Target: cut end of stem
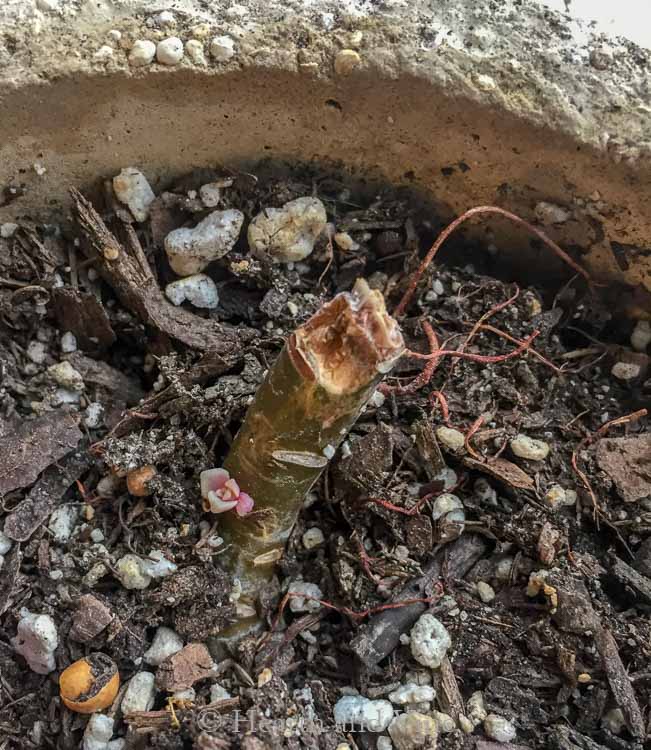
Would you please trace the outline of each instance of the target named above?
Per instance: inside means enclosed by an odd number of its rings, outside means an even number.
[[[398,324],[387,312],[383,296],[379,291],[371,289],[363,279],[358,279],[352,291],[339,294],[330,302],[325,305],[306,323],[295,332],[288,343],[290,355],[295,366],[304,378],[315,381],[328,392],[335,395],[352,394],[365,387],[376,377],[389,371],[405,350],[403,338]]]

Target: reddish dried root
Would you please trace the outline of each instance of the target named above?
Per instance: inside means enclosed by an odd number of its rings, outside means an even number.
[[[520,340],[504,331],[491,325],[483,324],[480,327],[481,330],[493,333],[498,336],[513,343],[518,344],[522,343]],[[564,371],[562,367],[558,367],[532,347],[529,348],[531,355],[550,368],[558,374],[564,374]]]
[[[616,418],[605,423],[595,431],[582,440],[572,453],[571,465],[573,469],[583,484],[591,499],[595,513],[599,510],[599,504],[596,495],[586,474],[578,467],[578,453],[588,447],[600,437],[606,434],[612,427],[620,425],[627,424],[637,421],[648,414],[648,409],[642,409],[629,414]]]
[[[440,361],[440,357],[432,356],[429,360],[424,368],[411,382],[406,385],[394,385],[382,384],[379,389],[383,394],[396,393],[403,395],[414,393],[429,383]],[[431,325],[428,321],[423,321],[422,326],[428,339],[430,350],[430,355],[435,355],[439,348],[438,338]]]
[[[426,360],[448,356],[455,358],[461,358],[480,363],[487,364],[502,362],[520,355],[529,348],[532,342],[540,333],[537,329],[526,339],[520,343],[516,349],[504,355],[479,355],[456,350],[438,350],[430,354],[425,355],[417,352],[408,351],[407,354],[417,359]]]
[[[490,213],[499,214],[524,227],[539,239],[563,261],[586,279],[588,283],[592,283],[592,279],[586,270],[572,259],[568,254],[542,231],[517,215],[499,207],[491,206],[480,206],[468,210],[452,222],[442,231],[413,275],[406,291],[394,312],[395,317],[403,315],[416,289],[421,278],[445,240],[465,221],[475,215]]]
[[[484,461],[483,457],[477,452],[475,451],[470,442],[472,438],[483,424],[484,422],[484,416],[479,416],[471,426],[465,436],[464,442],[466,451],[477,461]]]
[[[435,406],[435,401],[440,407],[442,412],[444,423],[449,426],[450,422],[449,411],[449,407],[446,398],[442,392],[437,390],[438,391],[433,391],[430,395],[430,404],[433,410]]]

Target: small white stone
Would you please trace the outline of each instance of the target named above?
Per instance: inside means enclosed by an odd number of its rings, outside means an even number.
[[[80,392],[84,390],[84,383],[82,375],[67,361],[63,361],[53,365],[48,368],[48,376],[52,378],[57,384],[66,389],[72,391]]]
[[[36,0],[36,5],[39,10],[43,12],[50,12],[58,10],[60,6],[60,0]]]
[[[545,502],[553,509],[562,506],[575,506],[577,497],[576,491],[572,490],[567,490],[557,484],[553,484],[549,489],[545,495]]]
[[[484,91],[491,91],[496,89],[497,85],[493,77],[485,74],[479,74],[475,76],[475,80],[479,88]]]
[[[62,335],[61,340],[61,351],[64,353],[69,353],[73,352],[77,350],[77,341],[75,336],[72,332],[68,331]]]
[[[449,493],[443,493],[437,497],[432,506],[432,516],[433,520],[439,520],[445,516],[448,517],[455,516],[450,520],[458,520],[463,523],[465,519],[464,507],[462,502],[456,495]]]
[[[94,60],[100,62],[105,62],[113,58],[114,51],[112,47],[108,45],[103,45],[94,52],[93,57]]]
[[[187,301],[195,307],[203,309],[213,309],[217,307],[219,303],[219,297],[217,288],[213,280],[204,274],[196,274],[176,280],[167,285],[165,289],[165,295],[174,305],[178,306]]]
[[[510,556],[505,556],[497,562],[495,569],[495,578],[501,582],[507,582],[510,580],[513,568],[514,558]]]
[[[45,344],[36,340],[31,340],[26,349],[26,355],[34,364],[43,364],[46,358],[47,352]]]
[[[155,677],[154,673],[142,671],[135,674],[130,680],[121,702],[121,709],[123,716],[136,711],[147,711],[151,709],[154,703],[156,692],[155,681]]]
[[[144,174],[134,167],[125,167],[113,179],[113,187],[115,194],[119,201],[127,206],[137,222],[143,222],[148,218],[150,205],[155,200],[155,195]]]
[[[432,284],[432,290],[438,295],[436,296],[441,296],[443,295],[445,291],[444,287],[442,283],[439,279],[436,279]]]
[[[107,750],[126,750],[126,738],[117,738],[110,741],[107,746]]]
[[[334,706],[334,721],[340,727],[350,729],[354,727],[359,728],[365,731],[380,732],[384,731],[390,723],[394,715],[394,710],[390,702],[385,700],[373,700],[357,695],[341,697]]]
[[[210,689],[210,701],[213,702],[230,699],[232,697],[230,692],[224,688],[220,683],[214,683]]]
[[[108,744],[113,734],[114,726],[114,719],[104,714],[93,714],[89,720],[84,731],[82,746],[82,750],[108,750]]]
[[[362,60],[358,52],[351,49],[344,49],[339,51],[335,57],[334,64],[335,74],[342,76],[347,76],[353,73],[361,64]]]
[[[651,341],[651,322],[647,320],[638,320],[632,333],[630,339],[632,348],[639,352],[645,352]]]
[[[147,588],[151,582],[151,577],[144,572],[141,558],[133,554],[126,554],[117,561],[116,568],[119,579],[124,587],[131,590],[142,590]]]
[[[235,42],[230,36],[222,35],[220,36],[215,36],[210,43],[210,55],[218,62],[226,62],[235,56]]]
[[[433,711],[432,715],[436,722],[437,722],[439,733],[444,734],[450,733],[456,731],[456,723],[451,715],[438,711]]]
[[[296,613],[309,612],[316,612],[321,608],[321,604],[313,599],[322,599],[323,595],[322,591],[316,584],[300,581],[294,581],[289,585],[288,593],[297,594],[300,596],[292,596],[289,601],[289,605],[292,612]],[[301,595],[312,597],[312,599],[304,599]]]
[[[41,163],[40,162],[36,162],[32,165],[36,174],[40,177],[44,176],[47,172],[47,168]]]
[[[19,225],[11,222],[7,222],[0,225],[0,237],[7,239],[13,236],[18,229]]]
[[[96,543],[99,543],[105,540],[105,536],[101,529],[95,529],[91,530],[90,536],[91,540]]]
[[[537,218],[543,225],[563,224],[572,216],[570,212],[558,205],[543,201],[541,201],[536,205],[534,210]]]
[[[193,228],[179,228],[169,233],[164,242],[166,253],[171,267],[179,276],[187,276],[200,273],[212,262],[226,255],[236,243],[245,217],[239,210],[230,209],[223,211],[214,211]]]
[[[13,540],[8,537],[4,532],[0,530],[0,555],[4,556],[9,552],[13,544]]]
[[[48,674],[56,669],[54,653],[58,645],[58,635],[55,621],[48,615],[39,615],[30,613],[26,608],[20,610],[20,619],[18,624],[16,637],[10,640],[16,652],[25,658],[31,670],[39,674]]]
[[[303,197],[290,201],[280,208],[267,208],[260,212],[251,222],[248,229],[248,243],[253,254],[261,258],[269,258],[274,262],[282,263],[302,261],[312,253],[316,239],[325,228],[327,221],[325,206],[319,199],[311,197]]]
[[[191,39],[186,42],[185,47],[186,53],[193,63],[202,67],[207,65],[207,59],[205,53],[203,42],[197,39]]]
[[[173,693],[172,698],[177,701],[183,701],[194,702],[196,699],[196,690],[191,687],[184,690],[180,690]]]
[[[431,685],[420,685],[413,683],[408,683],[401,686],[395,690],[389,693],[388,697],[391,702],[398,705],[402,705],[433,701],[436,696],[436,692]]]
[[[110,40],[115,43],[119,43],[122,38],[122,32],[116,29],[110,29],[107,35]]]
[[[176,26],[177,24],[176,18],[172,12],[168,10],[164,10],[154,16],[151,20],[155,26],[162,28],[171,28]]]
[[[51,398],[51,404],[56,407],[64,405],[73,405],[79,403],[81,397],[79,392],[73,391],[63,388],[57,388]]]
[[[199,190],[199,195],[204,205],[208,208],[214,208],[218,206],[221,199],[221,185],[218,183],[208,183],[201,186]]]
[[[152,41],[146,40],[137,40],[131,48],[128,58],[129,64],[133,67],[143,67],[151,64],[155,58],[156,52],[156,46]]]
[[[493,588],[487,583],[483,581],[479,581],[476,586],[478,594],[482,602],[487,603],[491,602],[496,598],[496,594]]]
[[[489,714],[484,721],[483,725],[486,735],[492,739],[502,743],[512,742],[516,737],[517,732],[513,724],[505,718],[495,714]]]
[[[336,452],[334,447],[330,443],[323,448],[323,455],[329,460],[330,460],[334,457],[335,453]]]
[[[141,566],[142,570],[145,575],[155,579],[166,577],[176,572],[178,568],[176,564],[166,558],[161,550],[152,550],[147,558],[141,560]]]
[[[359,244],[355,242],[349,233],[345,232],[335,233],[334,238],[333,238],[338,247],[345,251],[353,251],[359,249]]]
[[[48,524],[48,528],[56,542],[62,544],[69,540],[78,521],[79,515],[79,507],[71,504],[67,504],[57,507],[50,516]]]
[[[476,691],[471,695],[466,704],[466,711],[468,719],[472,722],[473,726],[476,727],[487,718],[487,714],[484,703],[483,693],[480,691]]]
[[[179,63],[183,59],[184,51],[183,41],[177,37],[170,37],[159,42],[156,49],[156,60],[161,64],[169,66],[173,66]]]
[[[442,489],[446,491],[450,490],[456,486],[458,482],[458,477],[456,472],[450,467],[445,466],[432,477],[432,482],[442,482],[443,486]]]
[[[451,638],[446,628],[439,620],[429,613],[424,613],[412,628],[410,634],[410,646],[413,657],[422,665],[434,669],[439,668],[442,661],[451,645]]]
[[[480,477],[475,482],[473,487],[475,495],[482,501],[493,505],[497,505],[497,494],[494,488],[490,484],[486,478]]]
[[[98,402],[91,402],[85,411],[83,420],[86,427],[90,429],[96,429],[102,426],[105,412],[104,406]]]
[[[620,708],[613,708],[604,715],[601,720],[601,726],[613,734],[618,735],[622,732],[626,725],[626,723],[623,712]]]
[[[369,400],[370,405],[376,408],[381,408],[384,404],[386,400],[386,396],[378,390],[374,391]]]
[[[164,626],[160,626],[155,633],[151,646],[144,654],[143,658],[146,663],[154,666],[158,666],[169,657],[180,651],[183,647],[183,641],[179,635],[173,630]]]
[[[319,546],[324,543],[325,539],[324,535],[320,528],[316,527],[306,530],[302,537],[303,546],[307,549],[312,549]]]
[[[633,380],[640,375],[641,368],[640,364],[628,362],[620,362],[615,363],[612,367],[611,374],[619,380],[626,382],[626,381]]]
[[[393,750],[393,744],[390,738],[385,736],[381,736],[377,738],[376,749],[379,750]]]
[[[523,434],[520,434],[510,441],[510,445],[511,449],[516,456],[526,459],[536,461],[542,461],[547,457],[550,451],[550,446],[545,442],[541,440],[531,438]]]
[[[410,712],[401,714],[394,718],[390,724],[388,730],[396,750],[417,750],[435,747],[438,731],[437,723],[431,716],[418,712]]]
[[[452,452],[457,452],[463,450],[465,445],[465,436],[460,431],[453,428],[449,428],[444,426],[439,426],[436,431],[436,436],[439,442],[441,443]]]
[[[465,715],[460,715],[458,719],[460,729],[466,734],[470,734],[475,730],[472,723]]]

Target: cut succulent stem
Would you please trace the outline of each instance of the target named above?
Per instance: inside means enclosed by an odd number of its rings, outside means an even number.
[[[253,512],[242,518],[231,512],[221,516],[220,533],[230,546],[226,557],[248,600],[271,577],[274,565],[282,556],[285,544],[308,492],[354,423],[378,384],[404,351],[404,342],[398,324],[386,311],[383,296],[359,279],[351,293],[340,293],[292,334],[259,389],[223,466],[255,503]]]

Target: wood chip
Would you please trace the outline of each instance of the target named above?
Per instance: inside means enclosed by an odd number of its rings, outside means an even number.
[[[73,367],[78,370],[87,385],[97,385],[114,395],[129,405],[137,404],[144,398],[145,393],[139,384],[133,379],[128,377],[122,372],[104,362],[92,359],[79,352],[74,352],[68,358]]]
[[[621,583],[635,594],[638,599],[647,604],[651,604],[651,580],[637,571],[619,558],[615,558],[613,563],[610,569],[610,573]]]
[[[214,676],[215,666],[206,646],[200,643],[193,643],[186,646],[180,651],[166,659],[159,667],[156,674],[156,684],[159,689],[174,692],[187,689],[193,686],[196,682]]]
[[[635,502],[651,495],[651,432],[639,435],[619,438],[604,438],[599,441],[596,451],[596,459],[599,466],[614,482],[618,493],[624,502]]]
[[[4,531],[7,536],[16,541],[26,541],[47,519],[74,481],[80,477],[85,471],[91,467],[95,460],[85,447],[70,454],[57,465],[48,468],[23,501],[6,517]]]
[[[71,331],[75,336],[79,345],[83,349],[103,349],[112,345],[117,340],[104,307],[94,294],[69,287],[55,287],[52,291],[52,300],[55,315],[62,331]]]
[[[465,456],[462,461],[467,467],[489,475],[513,487],[521,489],[532,489],[534,486],[534,480],[518,466],[510,461],[499,457],[484,462]]]
[[[465,713],[464,704],[452,666],[447,656],[442,659],[439,672],[440,676],[440,686],[439,701],[441,702],[442,710],[450,715],[457,721],[459,716]]]
[[[82,436],[75,419],[71,415],[53,412],[39,418],[17,422],[0,421],[0,496],[15,489],[26,487],[34,482],[40,473],[54,462],[61,458],[77,446]]]

